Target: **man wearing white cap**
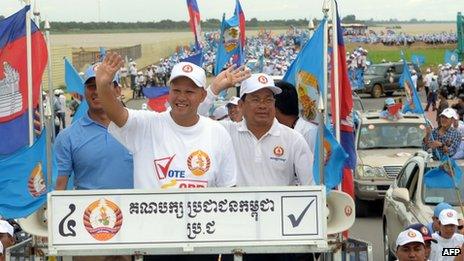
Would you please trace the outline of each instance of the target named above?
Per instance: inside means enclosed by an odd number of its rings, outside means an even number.
[[[275,116],[276,112],[274,95],[281,93],[281,89],[275,86],[273,80],[269,75],[258,73],[243,81],[241,85],[239,107],[243,114],[244,120],[238,122],[222,121],[221,124],[226,127],[231,136],[234,145],[238,165],[237,186],[284,186],[294,184],[295,173],[301,185],[308,185],[313,184],[313,154],[302,135],[296,131],[278,122]],[[215,96],[225,89],[232,87],[232,85],[222,84],[221,74],[212,83],[208,91],[208,96]]]
[[[243,116],[241,111],[238,105],[240,98],[233,96],[235,97],[231,97],[231,98],[226,105],[228,112],[229,119],[235,122],[239,122],[241,121]]]
[[[401,232],[398,236],[396,242],[396,255],[399,261],[404,261],[415,260],[422,261],[426,260],[425,255],[426,255],[425,250],[425,245],[424,240],[422,234],[418,231],[411,228]]]
[[[4,260],[3,258],[5,249],[15,244],[14,234],[14,230],[13,226],[6,221],[4,220],[0,220],[0,260]]]
[[[230,137],[226,130],[217,122],[197,114],[198,105],[206,98],[205,86],[206,82],[205,70],[193,63],[183,62],[174,65],[169,82],[170,88],[168,100],[172,110],[161,113],[127,109],[120,105],[109,86],[113,76],[123,64],[122,58],[117,53],[109,53],[97,71],[97,88],[105,110],[111,120],[109,131],[113,135],[134,154],[134,188],[185,188],[208,187],[228,187],[236,185],[236,164],[234,148]]]
[[[458,221],[458,213],[453,209],[445,209],[440,212],[439,219],[440,227],[439,231],[433,234],[432,237],[437,240],[437,244],[432,244],[431,252],[430,256],[430,260],[434,261],[437,260],[455,260],[455,257],[451,257],[443,256],[443,248],[459,248],[463,247],[464,241],[464,236],[458,233],[456,233],[456,229],[459,224]]]
[[[461,135],[459,131],[452,127],[454,121],[459,119],[457,114],[455,110],[451,108],[445,108],[441,113],[439,118],[440,122],[440,126],[432,130],[429,126],[426,129],[426,135],[423,140],[423,149],[427,151],[427,150],[432,149],[433,155],[435,159],[441,159],[442,156],[447,155],[451,157],[456,153],[461,141]]]

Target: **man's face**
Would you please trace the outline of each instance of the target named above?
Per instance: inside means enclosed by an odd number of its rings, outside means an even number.
[[[228,113],[229,118],[233,121],[236,122],[240,122],[242,119],[242,113],[238,105],[235,105],[230,103],[230,104],[227,105]]]
[[[200,103],[204,100],[206,96],[206,92],[203,88],[199,88],[193,81],[186,77],[179,77],[171,82],[171,87],[169,93],[168,101],[171,107],[171,115],[174,117],[193,117],[197,114],[197,110]]]
[[[414,242],[401,246],[399,246],[396,252],[396,255],[399,261],[408,261],[417,260],[421,261],[425,260],[425,248],[423,244],[419,242]]]
[[[257,125],[264,125],[262,126],[272,125],[275,115],[275,101],[273,93],[270,89],[264,88],[252,93],[247,94],[244,101],[240,100],[239,105],[244,117],[248,124]]]
[[[442,115],[441,117],[440,115],[440,119],[441,127],[442,125],[445,129],[446,128],[450,127],[453,122],[453,118],[447,118],[447,117]]]
[[[85,91],[84,95],[87,102],[91,111],[98,110],[103,110],[102,106],[101,101],[98,96],[98,91],[97,93],[95,78],[90,78],[85,85]],[[115,84],[114,91],[116,92],[116,96],[120,96],[121,92],[121,90],[118,85],[117,87]]]
[[[441,225],[440,223],[440,236],[444,238],[449,239],[453,236],[456,231],[457,226],[452,224],[446,225]]]

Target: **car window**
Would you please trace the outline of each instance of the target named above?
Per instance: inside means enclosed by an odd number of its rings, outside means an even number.
[[[435,205],[441,202],[447,202],[454,206],[459,205],[459,201],[456,195],[456,190],[453,188],[433,188],[427,187],[424,182],[422,189],[422,199],[425,204]],[[459,191],[464,191],[464,178],[461,178],[461,183],[457,184]],[[423,172],[426,173],[434,168],[427,166]],[[462,202],[464,199],[464,193],[460,193]],[[460,165],[461,172],[464,172],[464,167]]]
[[[403,71],[403,64],[398,64],[400,65],[395,65],[395,73],[397,74],[401,74]]]
[[[412,177],[414,177],[417,172],[419,169],[419,168],[416,162],[410,162],[406,167],[405,166],[399,175],[398,178],[397,186],[403,188],[410,188],[412,181]]]
[[[375,124],[365,124],[361,126],[358,143],[358,148],[361,149],[404,148],[422,148],[422,140],[425,127],[423,123],[399,123],[395,124],[387,123],[377,123]]]

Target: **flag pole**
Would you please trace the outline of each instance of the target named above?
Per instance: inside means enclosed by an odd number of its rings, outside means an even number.
[[[48,131],[46,139],[46,144],[47,166],[47,187],[50,187],[52,184],[52,143],[55,138],[54,118],[53,101],[53,94],[52,71],[51,53],[50,44],[50,25],[47,19],[45,22],[44,27],[46,39],[46,44],[48,52],[48,100],[46,107],[45,115],[47,119],[47,124],[46,124]]]
[[[39,90],[39,102],[38,107],[39,109],[41,129],[42,129],[45,124],[44,119],[44,109],[42,93],[43,93],[43,85],[41,82]],[[40,12],[38,8],[38,0],[36,0],[34,4],[33,14],[34,16],[34,21],[37,27],[40,31]]]
[[[319,96],[319,105],[318,109],[320,113],[318,130],[320,138],[319,151],[320,152],[318,156],[319,164],[319,172],[321,185],[325,184],[324,175],[324,148],[323,144],[324,140],[324,128],[325,120],[327,117],[327,111],[326,107],[328,94],[327,95],[328,87],[328,60],[327,62],[328,54],[328,21],[328,13],[330,9],[329,5],[327,0],[325,0],[323,4],[322,11],[326,20],[323,26],[323,73],[323,77],[322,92],[321,91],[318,93],[322,93],[323,96]]]
[[[328,18],[329,14],[328,13],[330,9],[329,1],[325,0],[323,4],[323,10],[324,16],[326,19],[326,23],[324,27],[323,44],[324,48],[323,59],[324,80],[323,85],[323,91],[324,107],[325,109],[328,104],[328,60],[327,62],[328,56]],[[326,108],[324,111],[324,120],[327,119],[328,115],[328,111]]]
[[[333,80],[334,86],[331,87],[334,88],[334,96],[331,101],[335,103],[334,119],[335,132],[336,136],[336,140],[340,143],[340,108],[339,85],[338,61],[338,45],[337,10],[335,0],[332,0],[332,47],[333,45],[332,54],[333,63],[332,70],[333,76],[334,82]]]
[[[29,141],[29,146],[32,146],[34,141],[33,113],[34,110],[33,105],[33,96],[32,92],[33,88],[32,71],[32,52],[31,29],[31,10],[29,9],[26,13],[26,43],[27,65],[27,74],[28,96],[28,109]],[[30,6],[31,2],[30,0],[25,0],[26,5]]]

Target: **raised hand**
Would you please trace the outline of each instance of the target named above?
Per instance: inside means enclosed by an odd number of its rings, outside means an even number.
[[[244,80],[250,77],[251,73],[245,65],[240,66],[238,69],[235,65],[232,65],[229,67],[214,78],[211,84],[211,87],[214,94],[217,94],[222,91],[235,86],[235,84],[240,83]]]
[[[96,81],[97,87],[100,86],[105,86],[109,85],[112,81],[115,75],[118,71],[124,64],[124,62],[122,58],[119,54],[113,52],[109,52],[105,57],[103,61],[98,67],[96,73]]]

